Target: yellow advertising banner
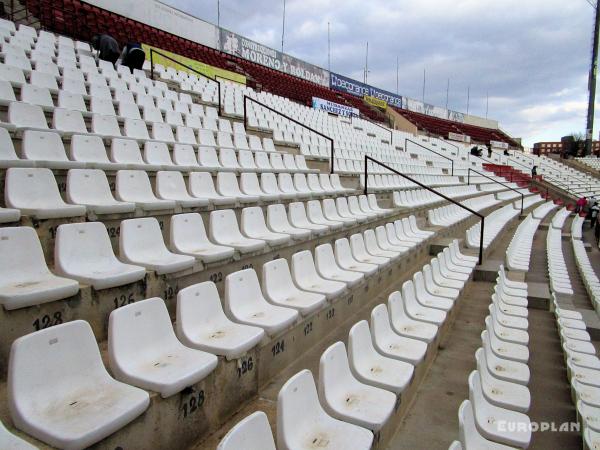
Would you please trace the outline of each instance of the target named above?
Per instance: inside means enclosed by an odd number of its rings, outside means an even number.
[[[378,98],[371,96],[365,95],[363,98],[367,103],[373,106],[380,108],[384,110],[387,108],[387,102]]]
[[[246,84],[246,77],[242,75],[206,64],[190,58],[155,47],[146,44],[142,44],[142,48],[146,54],[146,59],[150,61],[150,48],[165,55],[211,78],[217,77],[242,84]],[[153,62],[156,64],[160,64],[165,67],[172,67],[179,70],[191,73],[195,73],[193,71],[186,68],[157,53],[153,53]]]

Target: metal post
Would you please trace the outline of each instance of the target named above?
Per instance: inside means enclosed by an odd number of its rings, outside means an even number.
[[[424,67],[423,74],[423,80],[422,97],[422,102],[425,103],[425,94],[426,76],[426,70]]]
[[[330,52],[331,48],[330,31],[330,23],[328,20],[328,71],[331,72],[331,67]]]
[[[480,243],[478,264],[481,265],[483,261],[484,240],[484,235],[485,217],[481,216],[481,220]]]
[[[153,53],[154,53],[152,49],[150,49],[150,53],[151,71],[151,79],[154,80],[154,68],[153,57]]]
[[[600,0],[597,0],[596,5],[594,33],[592,53],[592,58],[589,76],[589,82],[588,86],[589,94],[588,108],[586,132],[586,142],[584,156],[586,156],[590,154],[592,150],[593,126],[595,101],[596,81],[596,76],[598,61],[598,50],[600,26]]]
[[[284,51],[284,45],[285,25],[285,14],[286,4],[286,0],[283,0],[283,11],[282,30],[281,49],[282,54]]]
[[[365,60],[364,79],[364,83],[367,84],[368,80],[368,51],[369,45],[367,40],[366,45],[366,56]]]
[[[368,186],[367,163],[367,159],[365,159],[364,162],[364,173],[365,185],[364,194],[367,195],[368,193]]]
[[[397,96],[399,93],[399,58],[397,55],[396,80],[396,90]]]
[[[467,115],[469,114],[469,110],[470,96],[470,86],[468,86],[467,97],[467,106],[466,111]]]
[[[470,185],[470,178],[471,168],[469,168],[468,171],[468,183],[466,184]]]
[[[447,81],[446,104],[446,109],[448,109],[449,97],[449,93],[450,79],[449,77]]]

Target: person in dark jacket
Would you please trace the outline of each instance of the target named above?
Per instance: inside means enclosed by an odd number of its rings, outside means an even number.
[[[488,159],[491,159],[492,157],[492,149],[490,144],[487,144],[487,153]]]
[[[134,69],[142,69],[145,59],[145,53],[142,48],[140,43],[134,42],[128,42],[124,48],[116,65],[123,65],[129,68],[132,74]]]
[[[119,45],[115,39],[112,36],[105,34],[94,35],[91,42],[94,49],[98,50],[98,55],[99,59],[105,60],[115,64],[120,54],[120,50]]]
[[[537,176],[537,165],[534,165],[531,170],[531,174],[532,178]]]

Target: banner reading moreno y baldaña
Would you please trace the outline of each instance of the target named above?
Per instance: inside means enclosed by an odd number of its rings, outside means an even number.
[[[499,141],[491,140],[490,139],[490,144],[492,148],[508,149],[509,147],[508,143]]]
[[[226,53],[240,57],[261,65],[325,86],[329,86],[329,72],[323,69],[263,45],[230,31],[220,28],[220,50]]]
[[[448,139],[461,142],[468,143],[471,141],[470,136],[453,132],[449,132],[448,135]]]
[[[359,97],[371,96],[384,101],[388,104],[402,109],[402,97],[383,90],[351,79],[334,73],[330,73],[330,88],[336,90],[340,91]]]
[[[312,97],[312,104],[313,108],[325,111],[342,116],[350,117],[354,115],[357,116],[359,115],[359,110],[355,108],[345,105],[340,104],[330,101],[316,97]]]

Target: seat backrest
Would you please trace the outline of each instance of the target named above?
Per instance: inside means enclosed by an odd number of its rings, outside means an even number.
[[[220,326],[231,324],[231,322],[224,313],[220,297],[215,284],[211,281],[206,281],[182,289],[178,292],[177,299],[176,326],[179,334],[183,334],[187,328],[193,335],[199,330],[209,330],[216,329]]]
[[[59,133],[31,130],[27,130],[23,133],[22,144],[22,153],[25,158],[32,160],[59,161],[68,161],[64,146]]]
[[[131,119],[126,118],[124,122],[124,131],[126,136],[136,139],[142,139],[146,140],[150,139],[145,121],[141,120]]]
[[[113,103],[111,98],[98,97],[92,96],[90,100],[90,112],[106,116],[115,116],[115,112]]]
[[[54,251],[56,267],[63,272],[71,272],[71,269],[97,265],[117,262],[105,225],[101,222],[87,222],[83,223],[61,224],[57,230],[55,249]]]
[[[271,429],[266,414],[261,411],[256,411],[243,419],[234,426],[223,438],[217,447],[217,450],[237,450],[241,449],[250,450],[276,450]]]
[[[216,191],[212,177],[211,173],[205,172],[191,172],[188,179],[189,185],[189,191],[192,196],[199,197],[213,197],[218,195]]]
[[[292,257],[292,276],[297,282],[302,280],[306,281],[311,279],[320,278],[317,273],[314,262],[312,254],[309,250],[299,252],[295,253]]]
[[[120,254],[135,254],[137,256],[155,258],[170,252],[166,248],[158,220],[153,217],[145,217],[147,218],[126,219],[121,222],[121,232],[119,242]]]
[[[238,224],[237,219],[233,210],[229,209],[230,210],[216,210],[211,212],[209,230],[211,238],[219,237],[216,240],[220,241],[227,240],[227,241],[241,237],[241,235]]]
[[[208,240],[203,220],[199,213],[188,213],[184,214],[179,214],[171,216],[170,239],[171,245],[173,248],[178,247],[178,243],[185,244],[190,244],[194,243],[201,244],[207,242]]]
[[[235,151],[232,149],[227,149],[221,148],[219,151],[219,161],[223,167],[236,169],[240,168],[236,155]]]
[[[61,108],[55,108],[53,115],[53,128],[59,131],[68,132],[86,133],[88,132],[82,115],[80,111],[73,111]]]
[[[84,101],[82,94],[73,93],[66,91],[62,90],[58,92],[58,106],[65,109],[70,110],[83,112],[87,112],[87,108]]]
[[[263,296],[257,275],[254,269],[250,268],[229,274],[226,278],[225,283],[225,303],[226,307],[229,311],[234,310],[239,313],[252,312],[259,305],[266,302]]]
[[[23,102],[10,102],[8,110],[8,119],[10,123],[18,127],[47,129],[49,127],[42,109],[39,105],[35,105]]]
[[[131,103],[122,101],[119,103],[119,107],[118,111],[120,116],[125,118],[136,119],[141,119],[140,112],[138,107],[135,103]]]
[[[86,95],[88,94],[85,85],[83,78],[71,78],[63,75],[62,86],[62,90],[75,94]]]
[[[67,176],[67,189],[66,193],[68,201],[75,204],[80,204],[110,201],[114,201],[106,175],[103,170],[95,169],[69,169]]]
[[[318,390],[321,398],[323,399],[328,396],[332,396],[332,392],[338,392],[343,390],[350,389],[352,385],[358,384],[351,372],[344,342],[338,341],[326,349],[321,355],[319,367],[319,381]]]
[[[34,228],[22,226],[23,227],[6,227],[0,228],[0,280],[13,284],[22,281],[30,280],[36,278],[49,272],[38,236]]]
[[[188,193],[184,178],[182,173],[178,171],[157,171],[155,182],[157,193],[164,198],[179,198],[183,199],[189,197],[189,193]]]
[[[0,127],[0,160],[14,160],[18,159],[13,143],[13,142],[7,129],[3,127]]]
[[[120,163],[135,164],[144,164],[139,147],[136,141],[127,139],[112,139],[110,152],[112,161]]]
[[[152,133],[151,137],[158,140],[170,142],[174,142],[174,138],[173,131],[170,125],[165,123],[156,122],[152,124]]]
[[[198,164],[194,150],[192,146],[188,144],[175,144],[173,150],[173,161],[176,165],[187,166],[197,166]]]
[[[157,142],[147,141],[144,145],[144,160],[149,164],[170,166],[173,165],[168,147],[165,142]]]
[[[144,199],[154,201],[156,198],[152,190],[149,178],[146,172],[142,170],[118,170],[116,178],[116,194],[122,199],[128,198],[130,199],[134,198],[139,200]]]
[[[292,278],[288,262],[285,258],[280,258],[264,264],[262,270],[262,284],[264,292],[270,297],[285,298],[285,296],[296,290]]]
[[[71,137],[70,154],[71,159],[75,161],[109,163],[109,161],[104,144],[101,137],[90,135],[80,135],[76,134]]]
[[[200,145],[214,147],[218,146],[215,140],[213,132],[210,130],[204,129],[200,129],[198,132],[199,141]]]
[[[108,136],[122,136],[121,131],[116,116],[112,115],[108,115],[92,114],[92,133]],[[132,120],[130,119],[124,119],[127,120]]]
[[[217,188],[220,193],[225,196],[238,196],[242,195],[241,191],[240,191],[236,175],[230,172],[218,172],[217,177]]]

